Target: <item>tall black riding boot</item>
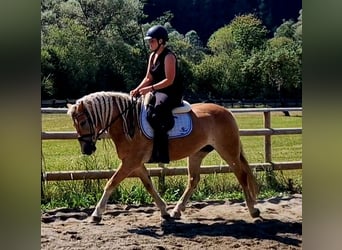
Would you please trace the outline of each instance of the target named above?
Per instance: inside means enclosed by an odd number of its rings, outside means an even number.
[[[168,136],[167,131],[158,129],[154,130],[153,147],[152,154],[151,158],[149,162],[160,163],[169,163],[169,157],[168,140]]]

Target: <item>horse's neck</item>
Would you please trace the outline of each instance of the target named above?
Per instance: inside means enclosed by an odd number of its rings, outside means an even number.
[[[121,115],[120,114],[121,111],[117,108],[119,116],[117,120],[109,127],[108,131],[115,145],[118,156],[122,160],[130,150],[130,149],[134,143],[134,137],[135,133],[139,130],[138,120],[141,112],[141,103],[137,102],[135,105],[131,104],[129,105],[133,105],[131,109],[128,110],[131,111]]]
[[[118,100],[117,103],[118,120],[116,126],[115,126],[117,130],[115,130],[120,132],[118,133],[124,134],[130,140],[133,138],[135,131],[138,126],[138,121],[141,111],[141,103],[140,101],[135,103],[130,100]],[[119,123],[119,127],[117,126]]]

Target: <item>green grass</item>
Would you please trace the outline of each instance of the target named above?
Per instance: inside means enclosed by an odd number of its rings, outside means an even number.
[[[91,156],[83,156],[80,151],[80,147],[77,140],[42,140],[42,164],[44,171],[62,171],[95,169],[100,170],[117,168],[120,163],[116,156],[114,144],[109,140],[101,140],[97,142],[97,152]],[[82,181],[45,182],[44,187],[44,195],[41,204],[42,210],[60,207],[87,207],[95,205],[102,193],[106,180],[86,180]],[[211,174],[202,176],[198,187],[190,200],[220,199],[243,200],[241,189],[233,174]],[[255,173],[261,188],[260,199],[288,192],[302,192],[302,170],[288,170],[271,172],[265,171]],[[302,135],[282,135],[280,136],[272,136],[272,161],[300,161],[302,157]],[[110,203],[149,204],[153,202],[138,178],[126,178],[114,192],[109,201]],[[264,136],[242,136],[241,138],[247,158],[250,163],[264,162]],[[70,117],[65,114],[42,114],[42,131],[74,131]],[[167,201],[177,201],[185,189],[187,182],[187,176],[171,176],[166,178],[166,190],[162,197]],[[292,112],[290,117],[285,117],[282,112],[271,114],[271,122],[272,128],[289,128],[302,127],[302,121],[301,112]],[[245,129],[263,128],[263,113],[256,114],[235,114],[240,128]],[[227,165],[215,152],[211,152],[203,161],[202,165]],[[184,159],[172,162],[167,166],[185,166],[188,162]],[[158,188],[158,177],[152,177],[154,184]],[[156,164],[146,164],[147,167],[156,167]]]

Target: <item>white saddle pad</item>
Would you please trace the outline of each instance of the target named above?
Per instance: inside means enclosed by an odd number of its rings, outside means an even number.
[[[175,123],[174,127],[170,130],[169,129],[168,133],[170,139],[184,137],[190,134],[192,130],[192,121],[190,115],[190,113],[184,113],[180,114],[173,114]],[[153,128],[152,128],[147,120],[147,113],[146,106],[142,104],[142,109],[140,117],[140,126],[142,131],[147,138],[152,139],[154,134]]]

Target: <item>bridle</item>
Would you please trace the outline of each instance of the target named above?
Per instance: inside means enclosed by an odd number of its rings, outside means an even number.
[[[90,116],[87,110],[84,110],[84,111],[77,114],[73,117],[73,119],[78,121],[78,118],[83,116],[84,114],[86,117],[86,121],[88,124],[89,129],[89,133],[88,134],[80,135],[77,137],[78,141],[82,142],[88,142],[90,141],[85,139],[87,138],[91,138],[92,143],[93,142],[97,140],[93,140],[95,133],[94,127],[91,121]],[[79,124],[79,123],[80,122],[76,123]]]
[[[115,117],[114,118],[106,127],[102,129],[96,134],[96,132],[94,128],[95,126],[91,120],[89,112],[85,109],[81,112],[77,114],[73,117],[73,119],[78,121],[78,118],[84,115],[86,116],[86,120],[90,129],[89,128],[89,133],[83,135],[79,135],[77,139],[79,140],[77,141],[89,143],[90,142],[88,138],[91,138],[91,143],[95,143],[104,132],[117,120],[121,117],[127,112],[131,109],[135,107],[137,103],[137,99],[141,98],[140,97],[136,98],[135,97],[131,97],[131,102],[129,106],[127,107]]]

